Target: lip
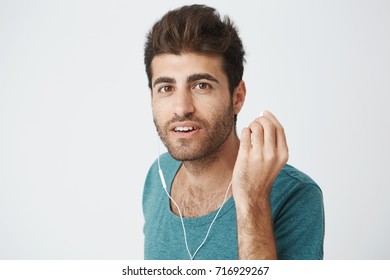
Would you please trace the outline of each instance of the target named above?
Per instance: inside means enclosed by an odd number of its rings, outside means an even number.
[[[201,129],[201,127],[197,124],[193,122],[177,122],[179,123],[174,123],[170,125],[169,130],[171,133],[177,137],[182,138],[186,138],[191,137],[197,134]],[[174,129],[178,127],[194,127],[195,129],[191,131],[177,131]]]

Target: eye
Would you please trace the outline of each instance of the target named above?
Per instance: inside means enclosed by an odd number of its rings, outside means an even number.
[[[160,87],[158,90],[158,92],[164,93],[168,93],[172,91],[173,89],[173,87],[168,85],[167,85]]]
[[[210,89],[211,87],[208,83],[204,83],[203,82],[195,84],[194,89],[200,90],[204,90],[202,91]]]

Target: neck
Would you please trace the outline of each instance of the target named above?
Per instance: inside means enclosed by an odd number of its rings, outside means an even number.
[[[205,191],[216,191],[216,188],[226,189],[231,180],[233,170],[237,156],[239,145],[239,140],[236,134],[233,132],[226,140],[215,154],[209,156],[209,157],[194,161],[184,161],[180,170],[184,179],[184,180],[193,186],[197,186]]]

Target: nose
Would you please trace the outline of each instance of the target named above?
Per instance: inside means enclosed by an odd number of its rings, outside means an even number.
[[[174,113],[179,116],[181,117],[185,117],[194,113],[195,109],[194,103],[193,101],[193,97],[190,91],[184,90],[183,91],[177,92],[175,96],[174,105]]]

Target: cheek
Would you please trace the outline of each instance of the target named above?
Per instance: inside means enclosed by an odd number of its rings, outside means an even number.
[[[227,108],[231,107],[231,99],[214,98],[216,99],[208,100],[206,101],[208,102],[204,102],[200,108],[203,112],[209,115],[218,115],[222,112],[227,110]]]
[[[165,107],[160,105],[162,104],[152,104],[152,110],[153,118],[156,122],[156,119],[160,125],[164,124],[166,121],[169,115],[168,112]]]
[[[219,109],[218,108],[223,108],[225,102],[216,96],[212,97],[208,96],[201,96],[193,99],[193,104],[197,112],[207,115],[210,115],[216,112],[214,111]]]
[[[162,107],[160,102],[158,102],[154,99],[152,99],[151,105],[153,114],[156,115],[160,114],[161,109]]]

